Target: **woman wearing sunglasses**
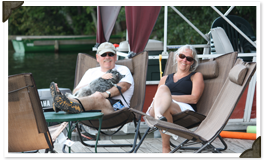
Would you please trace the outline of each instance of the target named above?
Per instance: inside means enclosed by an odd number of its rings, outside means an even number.
[[[148,109],[147,114],[151,116],[164,121],[173,122],[172,115],[188,110],[196,111],[196,104],[201,96],[203,92],[204,88],[204,84],[203,77],[201,73],[195,71],[198,65],[198,59],[196,49],[189,45],[186,45],[181,47],[175,52],[174,61],[176,69],[176,73],[173,73],[169,75],[162,77],[159,83],[157,91],[151,105]],[[170,152],[170,135],[168,135],[161,133],[162,139],[162,152],[166,153]]]

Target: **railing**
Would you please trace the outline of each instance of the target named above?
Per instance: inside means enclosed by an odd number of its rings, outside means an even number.
[[[198,58],[206,59],[206,58],[210,59],[211,58],[217,57],[222,55],[224,54],[208,54],[204,55],[198,55]],[[254,57],[252,58],[256,57],[256,53],[240,53],[239,52],[238,57]],[[152,55],[154,56],[149,56],[149,59],[159,59],[159,55]],[[168,59],[168,55],[162,55],[162,59]]]

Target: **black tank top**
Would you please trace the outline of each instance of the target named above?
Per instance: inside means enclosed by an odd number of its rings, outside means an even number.
[[[180,79],[176,82],[173,81],[173,77],[175,73],[173,73],[169,75],[168,76],[165,82],[165,84],[170,90],[172,95],[191,95],[192,91],[192,88],[193,84],[192,86],[191,76],[195,74],[197,72],[191,72],[190,74],[185,77],[184,77]],[[195,111],[196,111],[196,104],[190,104]]]

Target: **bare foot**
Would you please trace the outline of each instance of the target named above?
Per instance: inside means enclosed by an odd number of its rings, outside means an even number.
[[[170,148],[162,148],[162,153],[170,153],[171,149],[170,151]]]
[[[60,92],[59,88],[56,82],[55,84],[57,92]]]

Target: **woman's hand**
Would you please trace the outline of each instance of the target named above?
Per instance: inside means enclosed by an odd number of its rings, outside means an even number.
[[[103,75],[102,76],[101,78],[105,79],[109,79],[113,78],[112,73],[107,73]]]

